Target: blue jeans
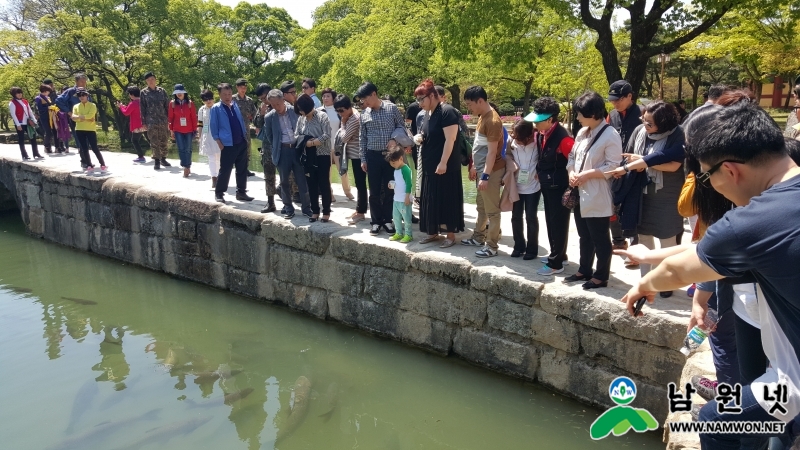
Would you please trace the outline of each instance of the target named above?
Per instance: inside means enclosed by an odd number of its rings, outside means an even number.
[[[178,149],[181,167],[185,167],[187,168],[191,167],[192,159],[192,140],[194,133],[184,133],[174,132],[175,139]]]
[[[715,400],[710,401],[701,409],[698,420],[702,422],[726,422],[741,421],[774,422],[778,421],[759,405],[754,397],[750,385],[742,386],[742,400],[741,404],[742,412],[738,414],[720,414],[717,410],[717,404]],[[765,448],[771,435],[765,434],[700,434],[701,449],[706,450],[721,450],[760,449]],[[787,447],[791,446],[791,422],[786,426],[784,435],[777,436]]]
[[[393,223],[397,234],[408,236],[412,236],[412,205],[407,205],[403,202],[394,200],[393,205]]]

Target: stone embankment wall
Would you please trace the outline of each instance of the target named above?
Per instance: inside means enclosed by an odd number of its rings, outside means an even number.
[[[556,282],[545,284],[495,266],[480,266],[442,252],[410,252],[406,247],[332,224],[298,226],[275,215],[265,215],[203,200],[209,193],[193,196],[142,184],[136,179],[87,177],[0,158],[0,182],[13,194],[29,232],[51,241],[153,269],[263,301],[279,303],[321,319],[336,321],[442,354],[453,354],[483,367],[541,383],[571,397],[602,407],[612,406],[607,392],[610,380],[623,374],[635,379],[639,391],[633,406],[649,409],[662,425],[667,413],[667,383],[678,382],[686,359],[678,352],[686,328],[667,314],[652,314],[634,321],[627,316],[620,302]]]

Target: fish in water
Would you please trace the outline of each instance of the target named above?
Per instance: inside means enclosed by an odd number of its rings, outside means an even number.
[[[63,296],[60,298],[66,300],[83,305],[97,305],[97,302],[90,300],[83,299],[71,297],[67,297]]]
[[[173,438],[180,435],[187,435],[206,423],[212,419],[210,415],[205,417],[195,418],[180,422],[176,422],[172,424],[150,430],[145,433],[146,435],[139,440],[128,446],[119,448],[118,450],[135,450],[147,445],[155,443],[164,444]]]
[[[29,288],[15,286],[9,285],[5,285],[7,286],[2,286],[2,287],[11,291],[17,294],[28,294],[33,292],[33,290]]]
[[[235,402],[246,397],[253,392],[253,388],[249,388],[249,387],[233,393],[226,394],[224,397],[224,404],[230,405]]]
[[[221,378],[226,379],[236,375],[242,372],[241,370],[231,370],[223,373],[219,371],[199,372],[190,373],[196,377],[194,381],[197,384],[201,384],[206,383],[213,382]]]
[[[324,413],[318,416],[322,417],[324,422],[329,421],[338,404],[338,400],[339,388],[337,382],[332,382],[329,386],[326,395],[328,406],[327,412]]]
[[[80,449],[99,448],[108,447],[103,445],[113,434],[122,429],[124,429],[140,421],[147,420],[156,420],[160,409],[155,409],[139,416],[117,421],[109,421],[99,424],[92,428],[81,434],[64,440],[54,446],[46,448],[49,450],[67,450]]]
[[[72,433],[81,416],[90,408],[91,404],[99,391],[96,380],[91,379],[86,381],[78,391],[74,400],[73,403],[70,419],[66,432],[68,434]]]
[[[309,409],[311,388],[311,382],[304,376],[300,376],[296,381],[293,388],[294,401],[289,415],[278,431],[275,444],[277,444],[291,434],[302,424],[306,417]]]

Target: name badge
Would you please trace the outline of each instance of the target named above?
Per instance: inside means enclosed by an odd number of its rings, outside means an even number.
[[[180,125],[183,127],[187,126],[187,119],[185,117],[181,117],[180,120]]]
[[[527,184],[530,178],[531,174],[529,170],[524,170],[520,169],[518,173],[517,182],[520,184]]]

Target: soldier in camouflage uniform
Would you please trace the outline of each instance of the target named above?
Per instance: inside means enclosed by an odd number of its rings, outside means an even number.
[[[247,79],[240,78],[236,82],[237,95],[233,95],[233,100],[239,108],[245,123],[245,127],[247,131],[245,138],[247,145],[248,166],[249,165],[251,150],[251,145],[250,126],[254,119],[257,112],[257,108],[254,101],[246,95],[247,89]],[[248,170],[248,176],[253,176],[256,174]]]
[[[154,169],[159,170],[161,166],[170,167],[171,165],[166,159],[168,148],[170,133],[168,125],[168,112],[169,104],[171,99],[165,90],[157,85],[157,80],[152,72],[148,72],[145,76],[145,81],[148,86],[141,90],[140,97],[140,105],[142,121],[143,125],[147,127],[147,136],[151,146],[154,163]]]
[[[271,151],[271,143],[267,141],[262,141],[261,154],[261,161],[264,171],[266,193],[268,197],[268,202],[261,212],[264,213],[274,212],[276,209],[274,198],[277,192],[276,185],[276,167],[273,161]],[[253,122],[256,129],[257,135],[261,135],[260,131],[264,124],[264,118],[271,108],[267,100],[267,95],[271,88],[267,83],[260,83],[254,92],[260,101],[259,107]]]

